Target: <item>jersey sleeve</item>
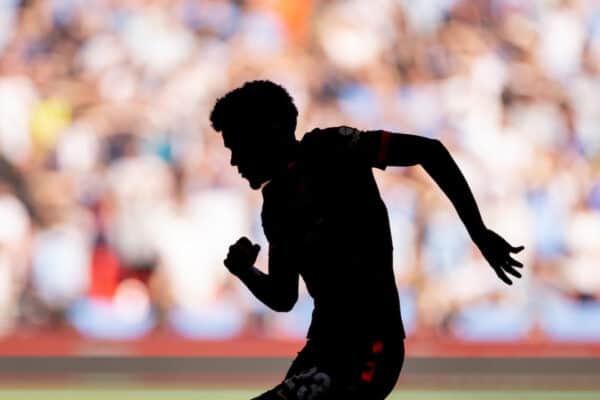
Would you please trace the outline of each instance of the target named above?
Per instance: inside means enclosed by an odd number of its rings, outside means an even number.
[[[387,155],[388,145],[391,133],[383,130],[363,131],[347,126],[338,127],[323,129],[316,129],[304,135],[302,143],[310,157],[313,157],[325,162],[344,163],[358,164],[385,170],[387,166]]]

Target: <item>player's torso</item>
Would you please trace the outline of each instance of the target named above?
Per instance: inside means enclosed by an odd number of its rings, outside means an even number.
[[[316,338],[348,336],[363,337],[383,332],[391,332],[403,337],[398,295],[393,272],[392,245],[388,214],[380,195],[370,166],[351,159],[335,148],[336,143],[326,141],[339,138],[334,133],[321,142],[322,132],[311,133],[310,140],[302,150],[297,161],[263,188],[263,201],[262,219],[264,231],[270,243],[283,239],[294,254],[293,268],[297,268],[314,300],[315,307],[308,337]]]
[[[263,191],[264,200],[262,213],[263,227],[269,241],[284,238],[292,243],[302,259],[299,264],[299,271],[315,299],[341,285],[351,291],[356,287],[366,288],[371,281],[383,278],[378,277],[389,272],[376,259],[376,255],[391,255],[392,246],[387,212],[379,194],[371,169],[354,168],[346,165],[336,166],[311,165],[309,161],[299,160],[285,174],[270,182]]]

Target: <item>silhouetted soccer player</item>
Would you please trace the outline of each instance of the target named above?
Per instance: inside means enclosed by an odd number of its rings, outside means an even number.
[[[386,208],[380,196],[372,171],[373,167],[385,170],[387,166],[422,166],[450,199],[471,237],[500,279],[511,285],[510,275],[522,277],[515,267],[523,266],[509,255],[524,248],[514,247],[484,225],[469,186],[452,158],[440,141],[420,136],[382,131],[360,131],[346,126],[311,130],[299,142],[295,138],[297,110],[285,88],[269,81],[253,81],[228,93],[217,101],[210,118],[214,129],[222,133],[225,146],[231,150],[231,163],[255,190],[262,188],[263,199],[262,218],[263,228],[269,243],[268,275],[253,266],[260,248],[244,236],[231,246],[224,262],[227,268],[243,282],[256,297],[273,310],[284,312],[291,310],[298,298],[298,277],[302,276],[310,294],[314,299],[314,308],[307,343],[292,364],[283,382],[255,399],[310,400],[352,399],[373,400],[384,399],[393,389],[403,364],[405,335],[400,314],[399,299],[393,273],[391,233]]]

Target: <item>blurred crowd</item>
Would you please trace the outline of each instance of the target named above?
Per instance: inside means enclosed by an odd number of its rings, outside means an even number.
[[[222,266],[228,247],[244,234],[263,246],[256,264],[266,270],[267,243],[260,222],[261,197],[234,171],[219,134],[211,129],[208,116],[216,98],[249,80],[270,79],[289,89],[299,110],[298,139],[311,128],[341,125],[418,134],[442,140],[468,180],[487,226],[526,250],[515,257],[525,265],[523,278],[509,288],[498,279],[471,241],[450,201],[420,167],[374,170],[390,215],[394,243],[395,269],[407,330],[412,337],[454,337],[466,340],[600,340],[600,4],[592,0],[369,0],[0,0],[0,336],[17,331],[67,327],[96,338],[129,339],[160,329],[197,339],[226,338],[252,335],[285,338],[304,337],[313,305],[304,288],[293,312],[278,315],[262,305]]]

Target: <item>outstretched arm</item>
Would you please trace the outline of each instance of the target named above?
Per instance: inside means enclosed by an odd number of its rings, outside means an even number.
[[[401,134],[391,134],[389,141],[389,147],[387,155],[387,165],[395,166],[420,164],[442,190],[452,203],[471,237],[474,241],[481,236],[486,229],[479,210],[471,190],[458,166],[444,145],[438,140],[413,135]]]
[[[285,262],[286,258],[291,261],[291,257],[286,257],[285,247],[269,245],[269,273],[265,274],[253,265],[256,259],[261,246],[252,243],[245,237],[241,237],[234,245],[230,246],[228,255],[224,262],[225,266],[244,283],[256,298],[275,311],[287,312],[292,309],[298,298],[298,274],[293,266]]]
[[[522,267],[521,263],[513,259],[509,253],[516,253],[522,250],[524,246],[514,247],[507,243],[501,236],[486,228],[473,195],[467,182],[453,158],[443,144],[438,140],[415,135],[386,132],[381,130],[380,147],[377,153],[384,165],[393,166],[408,166],[420,164],[433,179],[451,201],[474,243],[477,245],[488,262],[494,269],[499,278],[508,284],[512,283],[506,272],[518,278],[522,276],[514,267]]]

